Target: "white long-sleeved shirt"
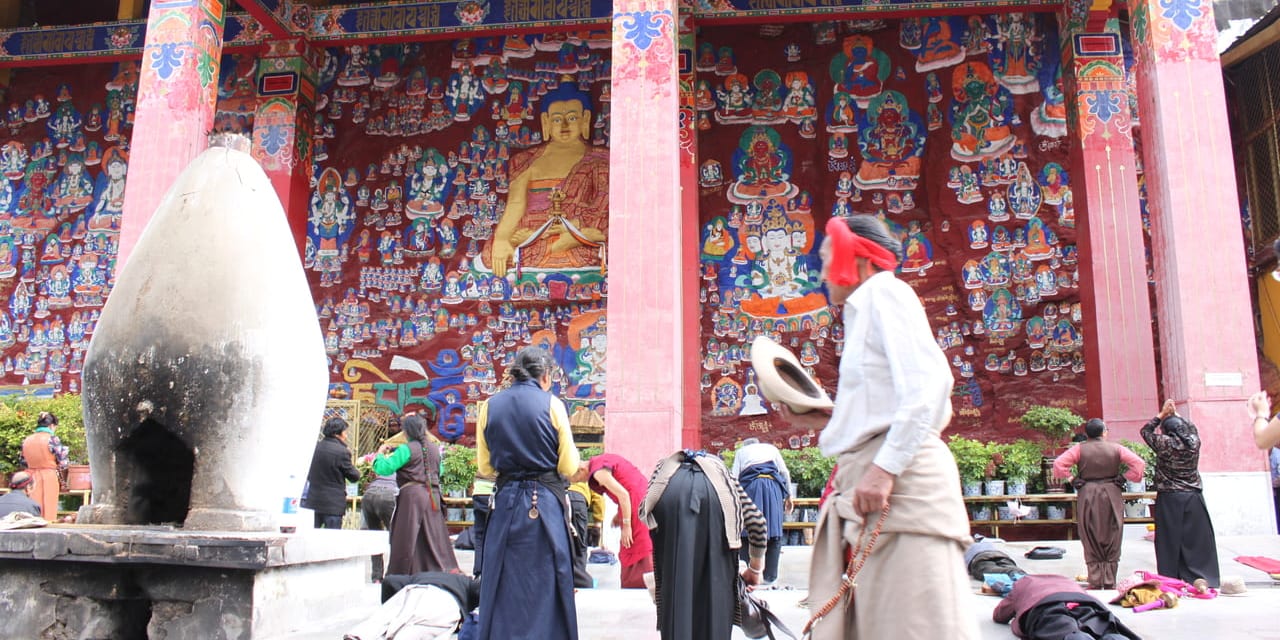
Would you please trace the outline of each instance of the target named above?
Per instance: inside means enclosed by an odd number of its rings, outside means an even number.
[[[730,470],[731,475],[735,478],[739,477],[743,471],[755,465],[770,462],[774,463],[781,475],[780,479],[785,485],[789,485],[790,481],[789,471],[777,447],[767,443],[753,443],[740,448],[735,455],[733,464]]]
[[[857,449],[875,436],[888,432],[884,442],[874,459],[876,465],[896,476],[906,469],[924,440],[941,432],[954,381],[946,357],[938,346],[921,302],[909,285],[897,279],[892,272],[881,272],[869,278],[853,292],[844,307],[845,342],[839,369],[839,382],[832,417],[820,435],[819,444],[823,454],[831,456]]]

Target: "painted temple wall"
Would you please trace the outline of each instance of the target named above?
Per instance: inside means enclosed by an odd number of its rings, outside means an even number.
[[[1083,340],[1065,108],[1058,73],[1056,21],[1039,14],[1025,18],[932,19],[702,28],[697,59],[701,340],[702,445],[714,451],[750,435],[793,447],[816,444],[816,433],[791,430],[757,395],[744,347],[755,334],[775,334],[832,388],[843,335],[819,281],[821,229],[832,213],[870,213],[882,216],[902,241],[907,258],[899,276],[917,288],[956,377],[954,434],[1010,440],[1023,434],[1015,418],[1034,403],[1085,410]],[[314,143],[316,166],[307,218],[305,260],[329,354],[334,396],[372,398],[398,411],[427,399],[441,408],[435,431],[450,440],[473,432],[476,402],[493,392],[514,352],[529,343],[549,346],[558,361],[557,390],[574,409],[603,410],[606,278],[598,258],[607,242],[607,157],[609,36],[601,33],[564,40],[529,37],[329,49],[319,74]],[[128,63],[16,71],[8,101],[20,105],[0,149],[9,195],[0,190],[9,225],[0,235],[0,329],[5,385],[47,383],[50,390],[77,391],[79,364],[109,284],[119,219],[105,156],[123,159],[137,74]],[[540,111],[563,75],[594,103],[582,161],[571,168],[542,164]],[[226,55],[221,76],[218,128],[251,131],[255,103],[253,61]],[[493,236],[519,181],[528,207],[520,226],[523,265],[502,279],[492,273]],[[556,205],[575,232],[544,224]],[[66,84],[74,113],[58,117],[60,86]],[[551,240],[574,235],[571,251],[551,251]],[[74,177],[75,157],[84,157],[86,181]],[[49,116],[42,118],[37,94],[44,96]],[[531,193],[521,176],[539,177]]]
[[[702,28],[696,57],[703,315],[703,445],[715,451],[750,435],[792,447],[816,444],[818,434],[789,427],[758,393],[745,346],[756,335],[770,335],[791,349],[832,392],[844,338],[837,313],[823,297],[817,251],[831,215],[866,213],[882,218],[902,243],[905,259],[897,274],[918,292],[956,379],[951,432],[986,439],[1011,439],[1028,435],[1016,418],[1032,404],[1048,404],[1085,413],[1083,341],[1075,219],[1067,154],[1071,144],[1060,80],[1057,27],[1052,15],[879,21]]]

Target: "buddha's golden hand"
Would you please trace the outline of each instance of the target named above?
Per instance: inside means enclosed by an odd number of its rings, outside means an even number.
[[[556,241],[551,245],[551,253],[562,253],[582,245],[574,236],[567,231],[563,231],[557,238]]]
[[[509,245],[513,246],[517,246],[525,242],[532,234],[532,229],[517,229],[511,233]]]
[[[499,277],[505,277],[509,261],[514,252],[514,248],[511,241],[494,238],[491,255],[492,261],[491,267],[495,275]]]

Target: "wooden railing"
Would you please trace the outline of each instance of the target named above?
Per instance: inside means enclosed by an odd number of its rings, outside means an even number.
[[[1037,519],[1018,518],[1002,519],[995,517],[984,519],[974,519],[970,513],[970,525],[992,528],[992,535],[998,536],[1000,526],[1045,525],[1075,525],[1075,503],[1078,495],[1074,493],[1051,493],[1049,494],[1030,494],[1019,496],[1000,495],[996,496],[965,496],[964,500],[967,510],[971,512],[973,505],[990,504],[994,515],[996,508],[1010,501],[1018,501],[1023,504],[1035,504],[1046,510],[1049,505],[1062,505],[1066,511],[1062,519],[1049,519],[1043,511]],[[1121,495],[1126,502],[1140,500],[1153,500],[1156,496],[1156,492],[1125,492]],[[802,509],[818,507],[819,498],[798,498],[793,501],[797,512]],[[785,530],[797,529],[801,530],[815,528],[816,522],[790,521],[783,524]],[[1140,517],[1126,516],[1123,521],[1127,524],[1147,524],[1155,521],[1148,515]],[[1067,532],[1069,539],[1074,533],[1074,527]]]

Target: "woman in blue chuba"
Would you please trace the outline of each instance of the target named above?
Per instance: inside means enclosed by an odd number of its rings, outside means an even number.
[[[479,474],[497,477],[484,544],[484,567],[479,618],[478,640],[576,640],[578,636],[573,587],[572,549],[565,479],[577,470],[580,458],[573,442],[567,412],[562,402],[550,393],[552,361],[550,354],[537,346],[520,350],[508,371],[512,384],[480,406],[477,430],[477,458]]]

